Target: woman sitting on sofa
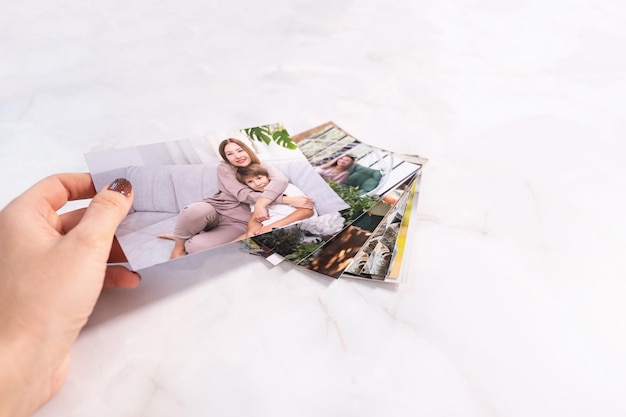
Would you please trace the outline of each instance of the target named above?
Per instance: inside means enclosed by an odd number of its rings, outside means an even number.
[[[242,140],[230,138],[222,141],[219,146],[219,152],[222,159],[217,169],[217,178],[218,192],[211,197],[187,205],[180,211],[172,234],[162,234],[157,237],[175,240],[175,244],[169,259],[173,259],[231,242],[239,236],[246,233],[249,219],[251,215],[250,204],[254,204],[254,218],[261,222],[269,218],[267,206],[273,202],[288,204],[297,208],[313,208],[312,198],[305,196],[282,196],[288,184],[287,177],[269,163],[262,164],[268,171],[270,182],[262,192],[255,191],[238,181],[235,176],[238,167],[245,167],[252,163],[261,164],[258,157]]]

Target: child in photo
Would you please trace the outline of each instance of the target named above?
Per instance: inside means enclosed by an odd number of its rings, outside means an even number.
[[[286,204],[274,203],[267,206],[269,218],[262,222],[257,221],[253,215],[249,219],[246,235],[239,238],[237,240],[244,238],[266,233],[276,228],[282,227],[311,217],[316,214],[315,208],[296,208]],[[269,184],[270,180],[268,171],[260,164],[253,163],[247,166],[237,168],[236,177],[238,181],[255,191],[263,192],[264,188]],[[290,182],[282,195],[288,196],[305,195],[298,187]],[[254,207],[252,204],[249,209],[254,212]]]

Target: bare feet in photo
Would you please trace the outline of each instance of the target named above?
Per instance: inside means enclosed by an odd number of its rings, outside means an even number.
[[[185,242],[183,241],[175,241],[174,248],[173,248],[171,253],[170,260],[182,257],[186,255],[185,246]]]
[[[187,254],[184,245],[185,241],[179,241],[174,237],[173,233],[165,233],[157,235],[157,238],[171,240],[173,240],[175,243],[170,256],[170,260],[182,257]]]
[[[158,238],[162,239],[175,240],[173,233],[165,233],[157,235],[157,239]]]

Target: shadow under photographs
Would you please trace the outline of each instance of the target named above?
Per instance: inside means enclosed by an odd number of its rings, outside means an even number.
[[[349,282],[354,290],[358,292],[359,288],[365,287],[369,289],[374,289],[378,291],[386,291],[392,293],[398,293],[402,290],[402,286],[392,282],[386,281],[367,279],[360,278],[346,277],[338,278],[345,282]]]
[[[103,291],[86,325],[85,330],[95,327],[119,316],[166,298],[175,294],[190,290],[200,284],[206,284],[208,280],[217,283],[227,279],[231,280],[236,279],[236,270],[254,263],[266,262],[261,258],[254,256],[241,250],[239,241],[207,251],[185,256],[166,263],[155,265],[139,271],[142,277],[140,285],[134,289],[112,289]],[[241,274],[241,278],[246,278],[245,274]]]
[[[210,285],[213,289],[217,288],[223,280],[241,280],[243,286],[249,279],[249,273],[237,274],[237,270],[253,265],[257,268],[264,266],[266,271],[277,271],[271,273],[290,279],[296,278],[295,274],[308,281],[313,280],[316,284],[325,288],[329,287],[335,280],[327,276],[296,267],[288,261],[284,261],[274,267],[262,257],[251,254],[244,249],[242,242],[235,242],[214,249],[176,259],[170,262],[157,265],[139,271],[142,277],[140,285],[134,289],[112,289],[103,291],[83,331],[87,331],[116,318],[185,291],[189,291],[200,285]],[[264,273],[256,271],[255,277]]]
[[[295,265],[287,261],[283,261],[279,266],[282,266],[287,273],[289,272],[294,273],[294,271],[307,277],[307,279],[312,279],[318,283],[328,288],[334,283],[338,281],[342,281],[348,283],[352,286],[352,283],[356,284],[360,287],[362,286],[375,289],[379,289],[384,291],[388,291],[395,293],[400,290],[399,286],[393,283],[377,280],[359,278],[345,277],[332,278],[325,274],[307,269],[307,268]],[[353,286],[356,292],[357,288],[358,287]]]

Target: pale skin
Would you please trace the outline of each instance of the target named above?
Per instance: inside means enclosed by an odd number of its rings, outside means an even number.
[[[0,228],[3,232],[0,249],[0,416],[29,416],[58,391],[66,377],[71,347],[92,311],[102,289],[113,287],[133,288],[139,284],[140,276],[122,266],[110,266],[110,262],[122,262],[126,260],[114,236],[115,231],[130,209],[133,198],[132,188],[128,182],[114,182],[113,189],[106,187],[97,194],[88,173],[80,174],[59,174],[44,179],[16,198],[0,212]],[[93,198],[87,208],[58,215],[57,211],[68,201]]]
[[[313,214],[313,201],[308,197],[308,201],[306,207],[298,208],[288,215],[281,219],[264,226],[261,221],[257,220],[253,212],[248,223],[247,233],[237,238],[236,240],[240,240],[244,238],[266,233],[276,228],[288,225],[297,221],[311,217]],[[271,180],[266,175],[251,175],[243,178],[243,182],[253,190],[262,192]],[[285,200],[286,196],[282,198]]]

